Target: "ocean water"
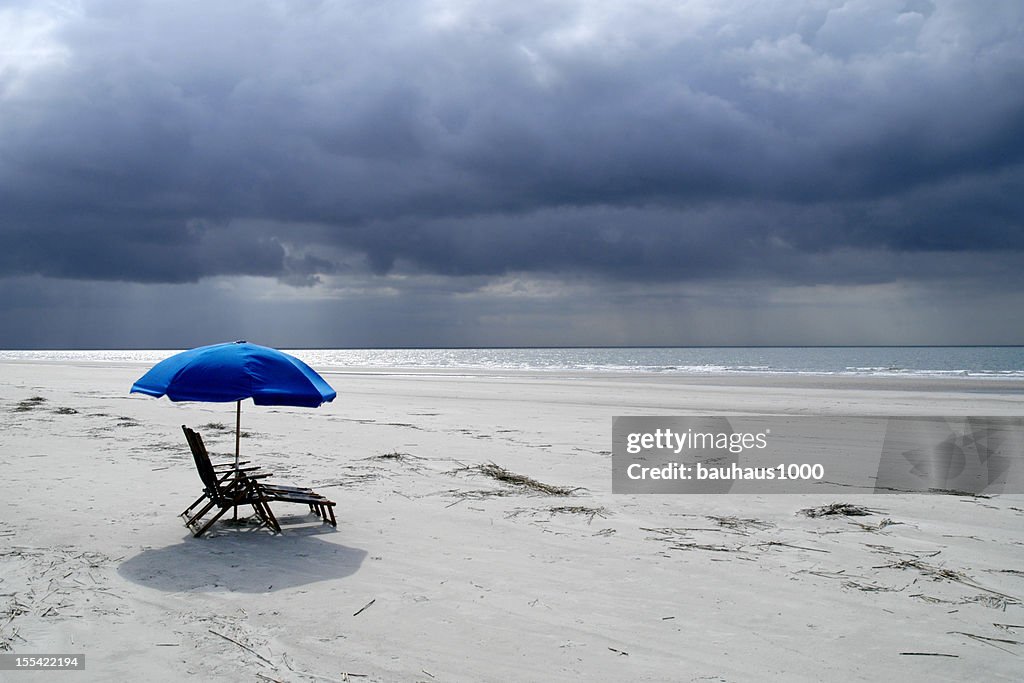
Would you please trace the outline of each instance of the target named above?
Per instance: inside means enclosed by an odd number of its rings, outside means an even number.
[[[716,347],[524,348],[408,349],[310,349],[288,350],[316,369],[325,370],[365,367],[386,369],[449,370],[527,370],[546,371],[575,370],[618,372],[691,374],[805,374],[869,376],[964,376],[988,378],[1024,378],[1024,346],[971,347]],[[0,360],[16,360],[154,363],[176,352],[172,350],[62,350],[28,351],[0,350]]]

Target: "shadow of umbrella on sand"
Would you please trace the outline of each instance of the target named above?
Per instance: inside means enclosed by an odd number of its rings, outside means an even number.
[[[318,526],[297,528],[288,534],[271,539],[261,535],[247,534],[224,536],[215,544],[199,544],[186,542],[162,548],[146,549],[121,563],[117,572],[132,582],[166,592],[216,593],[221,592],[266,593],[347,577],[358,571],[367,554],[365,550],[349,547],[317,538],[321,532]]]
[[[239,462],[240,439],[241,401],[250,397],[256,405],[315,407],[334,400],[336,392],[325,380],[301,360],[278,350],[243,341],[199,347],[179,353],[161,361],[134,383],[130,391],[156,397],[167,396],[171,401],[236,402],[235,467]]]

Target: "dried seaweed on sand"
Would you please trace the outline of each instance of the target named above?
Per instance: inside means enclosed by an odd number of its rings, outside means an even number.
[[[592,523],[595,517],[606,518],[610,513],[606,507],[599,507],[576,505],[578,506],[556,506],[540,509],[530,509],[518,508],[506,513],[506,517],[513,518],[523,514],[532,515],[547,513],[552,515],[561,514],[571,514],[585,516],[588,518],[588,524]]]
[[[47,400],[46,398],[39,396],[34,396],[20,401],[19,401],[13,409],[13,412],[29,412],[41,407]]]
[[[978,583],[964,572],[958,571],[927,563],[915,558],[897,560],[877,568],[902,569],[914,569],[935,581],[946,581],[959,583],[982,591],[998,598],[1005,604],[1020,604],[1020,599],[984,586]]]
[[[889,526],[904,524],[901,522],[896,522],[888,518],[883,518],[876,526],[868,523],[855,522],[851,522],[851,524],[855,525],[866,531],[873,532],[877,532]]]
[[[362,459],[379,462],[390,462],[409,463],[415,461],[424,461],[426,458],[409,453],[395,450],[381,454],[367,457]]]
[[[581,487],[556,486],[540,482],[528,476],[512,472],[492,462],[474,466],[468,466],[455,471],[458,472],[466,471],[490,477],[501,482],[547,495],[560,496],[570,496]]]
[[[578,506],[554,506],[547,510],[553,514],[577,514],[587,516],[591,523],[595,517],[607,518],[609,511],[604,507]]]
[[[749,534],[752,530],[760,531],[769,529],[775,526],[772,522],[750,518],[741,518],[734,516],[721,516],[707,515],[706,518],[715,522],[723,529],[728,529],[745,535]]]
[[[864,516],[881,513],[881,511],[853,504],[845,503],[832,503],[832,504],[811,508],[802,509],[797,513],[808,517],[815,518],[830,516]]]

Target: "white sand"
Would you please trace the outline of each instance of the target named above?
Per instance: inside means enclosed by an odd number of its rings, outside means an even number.
[[[193,539],[177,515],[202,490],[179,425],[197,427],[215,453],[232,452],[233,434],[203,425],[234,422],[232,405],[172,403],[126,393],[145,366],[42,363],[0,363],[0,644],[20,653],[85,652],[87,671],[59,674],[0,672],[2,680],[238,680],[497,681],[1021,680],[1024,645],[984,638],[1024,641],[1024,496],[972,497],[851,494],[840,499],[885,511],[871,517],[810,519],[795,512],[839,499],[797,495],[625,496],[610,494],[610,417],[628,414],[827,414],[1020,415],[1024,409],[1024,386],[997,382],[665,377],[471,373],[324,373],[339,392],[339,400],[316,410],[243,407],[243,455],[278,473],[276,480],[313,486],[338,502],[339,528],[320,525],[299,506],[275,504],[284,534],[218,525],[206,539]],[[585,488],[569,498],[529,495],[455,469],[491,461],[546,483]],[[601,514],[553,513],[555,506],[599,507]],[[708,516],[734,516],[751,521],[737,531]],[[852,522],[876,525],[885,517],[900,523],[870,532]],[[408,454],[402,459],[373,459],[391,452]],[[506,496],[464,493],[506,491]]]

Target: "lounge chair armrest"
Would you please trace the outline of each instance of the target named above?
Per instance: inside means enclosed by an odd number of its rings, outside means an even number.
[[[270,482],[260,485],[265,488],[269,488],[280,491],[311,494],[315,493],[313,489],[306,487],[299,487],[275,484]]]
[[[219,476],[229,476],[235,473],[246,475],[251,472],[258,472],[262,471],[262,468],[258,466],[253,466],[253,467],[233,469],[235,468],[219,470],[214,473]]]
[[[273,476],[273,473],[265,472],[254,472],[252,473],[242,472],[242,478],[250,480],[254,480],[261,479],[268,477]]]

